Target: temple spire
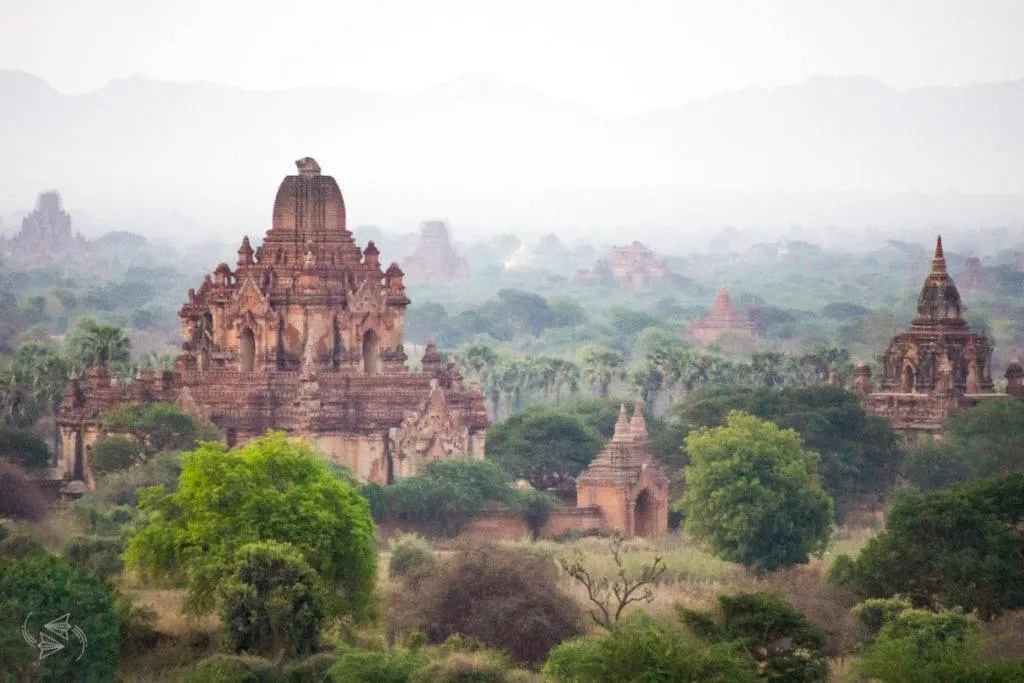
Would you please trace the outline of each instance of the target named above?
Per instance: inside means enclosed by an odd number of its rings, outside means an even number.
[[[630,428],[634,441],[639,441],[643,442],[647,440],[647,427],[643,412],[643,404],[642,400],[638,398],[635,402],[633,415],[630,421]]]
[[[632,433],[629,418],[625,408],[624,404],[620,404],[620,409],[613,436],[613,441],[622,441],[631,439]]]
[[[934,256],[932,260],[932,266],[931,275],[944,275],[948,274],[942,244],[941,235],[938,235]]]

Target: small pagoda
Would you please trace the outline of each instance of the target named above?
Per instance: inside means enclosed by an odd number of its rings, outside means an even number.
[[[637,400],[632,418],[628,416],[625,407],[621,406],[613,438],[576,480],[577,507],[600,507],[606,526],[627,536],[648,536],[663,533],[667,530],[670,482],[647,447],[647,429],[641,402]]]
[[[751,318],[757,314],[756,303],[752,304],[749,314],[745,316],[735,310],[732,300],[724,285],[717,294],[712,311],[708,316],[693,324],[690,329],[691,336],[699,341],[711,343],[717,340],[723,333],[730,332],[754,336],[757,326]]]
[[[937,241],[931,268],[919,295],[916,314],[908,330],[892,338],[884,356],[884,372],[880,391],[866,395],[863,402],[868,413],[888,419],[896,430],[927,432],[937,431],[946,417],[955,410],[971,406],[995,394],[991,371],[992,349],[985,335],[972,333],[965,318],[966,309],[955,284],[948,273],[940,236]],[[863,392],[869,385],[870,370],[865,366],[858,366],[859,386]]]

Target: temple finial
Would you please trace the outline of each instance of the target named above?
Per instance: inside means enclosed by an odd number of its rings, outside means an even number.
[[[936,247],[932,262],[932,274],[947,274],[946,262],[945,261],[941,236],[940,234],[937,239]]]
[[[635,400],[633,416],[630,422],[630,430],[635,441],[646,441],[647,437],[647,427],[643,411],[643,401],[639,398]]]

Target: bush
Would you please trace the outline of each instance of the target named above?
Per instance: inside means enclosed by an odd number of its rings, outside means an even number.
[[[56,681],[85,680],[107,681],[115,678],[120,648],[119,624],[114,605],[114,588],[90,572],[60,558],[42,553],[35,553],[24,558],[0,562],[0,623],[12,625],[0,630],[0,671],[11,673],[13,679]],[[70,614],[71,623],[87,636],[87,653],[79,660],[75,661],[80,651],[76,636],[69,635],[67,648],[42,659],[39,651],[26,646],[19,628],[28,619],[27,631],[39,640],[43,625],[66,614]]]
[[[852,611],[864,629],[869,639],[873,640],[882,629],[885,624],[893,620],[902,613],[912,608],[910,601],[904,598],[897,596],[892,598],[882,598],[870,599],[856,605]]]
[[[410,683],[519,683],[532,680],[532,676],[527,671],[517,668],[504,656],[497,652],[483,650],[472,652],[450,652],[431,662],[410,677]]]
[[[277,683],[277,668],[269,661],[259,657],[216,654],[197,662],[194,667],[184,679],[184,683],[225,683],[229,681],[233,683]]]
[[[415,653],[402,649],[390,651],[375,651],[350,649],[343,652],[339,661],[328,670],[328,680],[334,683],[405,683],[410,680],[414,672],[426,665],[428,660],[425,653]]]
[[[138,502],[140,490],[154,486],[161,486],[167,493],[177,490],[181,470],[180,453],[162,453],[153,456],[144,464],[124,470],[117,471],[98,476],[98,490],[89,494],[86,498],[110,504],[135,507]]]
[[[389,541],[390,555],[388,569],[389,577],[393,579],[406,576],[413,570],[420,567],[432,565],[436,562],[436,556],[428,543],[421,537],[415,534],[402,534]]]
[[[285,667],[282,671],[277,683],[323,683],[329,680],[329,671],[339,660],[339,656],[332,652],[322,652],[310,656]]]
[[[828,635],[823,630],[813,625],[780,596],[764,593],[753,594],[720,595],[718,599],[721,615],[717,620],[704,613],[679,607],[680,618],[699,636],[713,643],[729,643],[748,654],[756,663],[762,679],[782,683],[814,682],[828,680],[829,666],[825,650]]]
[[[290,545],[270,541],[244,545],[237,551],[233,560],[234,571],[217,589],[222,632],[229,649],[237,653],[254,653],[292,657],[311,653],[315,650],[325,615],[325,595],[321,580],[299,552]]]
[[[156,612],[147,607],[136,605],[129,596],[120,593],[115,600],[115,609],[118,617],[120,636],[120,653],[122,657],[137,655],[150,649],[157,643],[158,635],[155,626],[157,616]]]
[[[119,538],[105,538],[92,536],[74,538],[66,544],[63,555],[68,559],[78,565],[89,569],[100,575],[108,578],[121,573],[123,569],[123,564],[121,557],[124,547],[124,541]]]
[[[694,681],[708,681],[751,682],[759,680],[752,660],[727,644],[707,645],[674,632],[664,625],[644,615],[621,620],[613,630],[600,636],[585,638],[559,645],[552,650],[543,670],[546,679],[568,683],[606,683],[612,681],[657,681],[661,683],[690,683]]]
[[[24,533],[11,533],[0,541],[0,558],[9,559],[18,559],[27,557],[37,554],[45,554],[45,549],[41,541],[35,537]]]
[[[93,445],[90,463],[90,468],[94,475],[99,477],[114,472],[127,469],[143,460],[143,447],[133,439],[116,435],[112,435],[99,440]]]
[[[934,609],[959,606],[978,613],[981,618],[988,619],[1004,611],[1024,606],[1024,557],[1019,550],[1024,544],[1024,530],[1017,524],[1024,514],[1024,473],[1003,478],[956,486],[947,490],[926,493],[912,492],[903,496],[890,508],[885,532],[869,541],[855,562],[837,563],[828,577],[831,582],[848,588],[863,598],[904,595],[916,606]]]
[[[34,520],[40,519],[45,515],[46,504],[41,493],[35,483],[28,478],[23,470],[12,464],[0,460],[0,517]]]
[[[0,458],[16,466],[31,469],[45,468],[49,465],[50,457],[49,451],[45,442],[28,430],[7,426],[0,425]]]
[[[856,668],[859,675],[868,678],[877,678],[889,683],[930,683],[934,681],[954,681],[966,677],[978,654],[979,648],[976,636],[977,622],[960,612],[935,613],[922,610],[910,609],[902,612],[885,623],[874,642],[866,648]]]
[[[552,558],[546,554],[518,549],[514,550],[485,545],[467,548],[418,577],[417,589],[398,591],[393,600],[389,628],[393,634],[419,629],[431,643],[441,643],[454,634],[468,636],[491,648],[506,650],[518,660],[527,663],[540,663],[554,645],[582,632],[580,608],[573,599],[559,591],[557,570]]]

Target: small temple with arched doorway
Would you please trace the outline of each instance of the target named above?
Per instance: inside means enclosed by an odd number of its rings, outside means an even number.
[[[605,527],[619,532],[626,536],[650,536],[667,532],[670,482],[656,458],[650,453],[647,443],[647,428],[641,402],[637,401],[632,418],[627,415],[625,406],[621,406],[612,439],[576,480],[576,494],[577,508],[600,508]]]
[[[864,395],[863,401],[867,413],[888,419],[895,430],[913,432],[935,432],[952,412],[1001,395],[995,393],[991,370],[992,350],[986,335],[972,333],[965,318],[966,311],[955,283],[948,273],[941,237],[937,241],[931,268],[918,298],[916,314],[908,331],[893,336],[884,355],[884,370],[880,391],[869,393],[871,369],[862,363],[856,368],[854,379],[855,390]]]
[[[296,162],[297,174],[285,176],[276,193],[270,228],[255,251],[247,236],[242,240],[235,268],[221,262],[197,289],[190,289],[181,311],[182,346],[173,371],[141,371],[131,384],[113,382],[104,367],[91,367],[84,378],[71,380],[65,390],[58,418],[62,441],[62,470],[92,485],[88,459],[92,443],[104,435],[103,413],[130,403],[168,402],[217,426],[229,446],[276,429],[309,439],[321,454],[348,467],[362,480],[385,484],[416,473],[422,461],[459,455],[482,458],[488,422],[483,394],[477,386],[466,387],[454,363],[446,363],[433,346],[428,346],[419,372],[408,371],[403,341],[403,318],[408,304],[402,272],[396,262],[383,269],[373,241],[361,250],[346,224],[346,208],[338,183],[308,156]]]

